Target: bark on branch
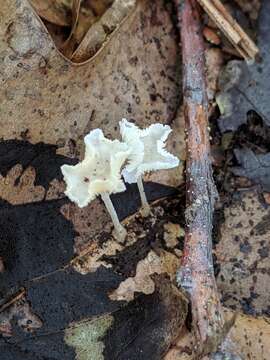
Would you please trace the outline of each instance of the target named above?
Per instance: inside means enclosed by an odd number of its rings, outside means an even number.
[[[214,276],[212,256],[212,217],[214,204],[217,194],[212,175],[212,168],[210,158],[210,150],[208,124],[208,103],[206,89],[204,54],[204,46],[197,4],[195,0],[175,1],[178,9],[179,21],[181,25],[181,32],[183,67],[184,108],[187,137],[187,153],[186,174],[187,192],[186,227],[184,251],[181,269],[178,274],[178,280],[180,284],[189,294],[192,307],[193,326],[198,345],[198,352],[205,354],[216,350],[223,337],[224,319]]]

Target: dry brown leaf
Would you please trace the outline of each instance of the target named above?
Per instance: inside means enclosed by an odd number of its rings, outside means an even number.
[[[72,221],[73,225],[75,229],[78,234],[75,238],[75,252],[80,253],[84,251],[86,246],[88,246],[89,242],[95,238],[96,234],[105,233],[110,233],[112,225],[111,224],[110,218],[106,211],[102,202],[97,199],[88,206],[84,208],[80,209],[73,203],[66,204],[61,207],[61,212],[68,220]]]
[[[42,19],[42,21],[45,25],[49,33],[52,38],[54,43],[58,49],[61,49],[66,40],[67,36],[66,32],[62,30],[64,29],[63,28],[59,26],[47,21],[44,19]]]
[[[175,343],[164,357],[164,360],[195,360],[196,356],[195,357],[194,344],[194,339],[192,335],[187,329],[185,326],[181,331],[178,338]]]
[[[177,40],[172,36],[173,28],[169,14],[161,1],[154,2],[140,1],[132,18],[126,21],[105,47],[94,59],[80,66],[74,66],[60,55],[43,25],[31,10],[26,0],[19,3],[9,0],[4,2],[2,10],[6,15],[5,23],[1,24],[1,33],[0,50],[5,66],[1,68],[1,80],[2,86],[0,90],[1,110],[1,139],[22,139],[22,134],[27,132],[30,143],[42,142],[59,145],[58,153],[70,155],[70,145],[72,141],[74,154],[79,155],[83,152],[83,136],[93,128],[101,127],[107,137],[118,137],[118,121],[123,117],[136,120],[138,126],[146,126],[157,121],[169,124],[175,116],[180,91],[179,84],[177,58]]]
[[[63,205],[61,209],[62,214],[69,220],[71,220],[78,235],[75,239],[75,251],[78,255],[73,262],[74,268],[79,272],[83,274],[90,272],[94,272],[102,265],[106,267],[112,267],[104,258],[115,255],[134,244],[138,241],[147,240],[149,236],[149,229],[144,229],[144,225],[152,227],[150,232],[158,234],[159,230],[157,225],[161,220],[164,214],[164,210],[156,202],[152,207],[151,214],[146,221],[142,222],[139,214],[132,215],[127,218],[123,222],[127,230],[127,236],[124,244],[121,244],[111,236],[112,226],[109,216],[105,210],[103,205],[98,199],[87,207],[82,209],[77,210],[74,204]],[[166,255],[160,255],[159,264],[162,264],[162,268],[167,267],[167,272],[175,276],[176,271],[176,267],[172,265],[173,261],[179,262],[179,259],[173,254],[166,254],[167,264],[163,265],[162,257]],[[149,270],[148,273],[154,273]],[[162,227],[162,235],[164,230]],[[146,266],[143,262],[142,266]]]
[[[239,309],[248,314],[265,314],[269,315],[270,293],[270,284],[269,280],[270,266],[270,260],[269,256],[270,248],[270,224],[269,220],[270,216],[270,206],[266,205],[254,189],[246,192],[238,193],[232,203],[225,208],[225,221],[220,230],[221,236],[218,244],[216,250],[217,261],[220,267],[220,271],[217,279],[218,285],[223,297],[224,304],[235,309]]]
[[[65,42],[61,47],[61,52],[62,50],[65,55],[65,56],[69,57],[72,55],[74,48],[75,44],[75,40],[74,36],[73,36],[77,27],[78,22],[80,13],[81,5],[81,0],[72,0],[72,25],[71,30],[69,36]]]
[[[107,10],[109,6],[111,6],[114,0],[86,0],[87,5],[92,9],[95,15],[99,17]]]
[[[28,167],[23,173],[23,169],[21,165],[16,165],[9,171],[6,177],[0,176],[0,198],[5,200],[14,205],[22,204],[31,202],[42,201],[45,195],[45,189],[41,186],[35,186],[34,183],[36,175],[34,168]]]
[[[72,0],[72,26],[71,33],[72,35],[76,27],[78,21],[80,10],[81,4],[81,0]]]
[[[236,318],[235,323],[228,335],[228,337],[235,347],[235,349],[242,359],[263,360],[269,360],[270,348],[269,340],[270,334],[270,323],[268,318],[260,317],[256,318],[249,316],[239,314]]]
[[[97,19],[91,9],[88,9],[84,7],[81,7],[77,24],[76,28],[73,35],[75,40],[77,44],[79,44],[88,30],[94,23]]]
[[[31,4],[39,16],[43,18],[49,22],[55,24],[59,26],[71,26],[71,14],[70,7],[71,0],[29,0]]]
[[[207,360],[214,359],[218,360],[225,359],[236,360],[240,359],[261,360],[268,360],[270,351],[269,339],[270,333],[270,324],[267,318],[260,317],[256,318],[249,316],[237,314],[234,324],[229,332],[221,350],[210,358],[205,356],[202,360]],[[164,358],[164,360],[193,360],[198,359],[195,354],[196,344],[192,335],[185,327],[181,332],[174,346],[169,351]],[[230,319],[235,315],[234,312],[225,309],[226,319]]]
[[[124,20],[129,15],[135,10],[136,0],[115,0],[112,5],[104,14],[99,21],[94,24],[88,31],[80,44],[73,54],[71,59],[75,62],[80,62],[85,61],[91,57],[104,45],[105,41],[109,41],[109,36],[112,32],[116,30]]]
[[[169,222],[164,224],[164,238],[166,245],[168,248],[172,248],[176,247],[179,242],[179,238],[184,236],[184,229],[178,224],[177,224]]]
[[[63,181],[58,181],[57,179],[53,179],[50,183],[47,192],[44,187],[35,185],[36,173],[35,169],[30,166],[23,170],[22,166],[18,164],[9,171],[5,177],[0,174],[0,198],[8,202],[13,205],[17,205],[41,201],[44,200],[53,200],[63,198],[64,196],[65,185]]]

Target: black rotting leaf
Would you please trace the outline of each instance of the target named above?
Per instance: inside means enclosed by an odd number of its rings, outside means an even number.
[[[218,121],[221,132],[234,131],[241,125],[247,122],[247,113],[251,110],[256,111],[262,118],[267,125],[270,126],[270,105],[269,101],[270,95],[270,82],[267,80],[270,72],[270,40],[269,23],[270,3],[268,0],[264,0],[262,6],[259,18],[259,25],[258,44],[260,51],[261,60],[253,64],[248,64],[243,61],[232,61],[228,63],[220,79],[220,83],[221,93],[216,97],[219,104],[222,115]]]
[[[94,317],[117,312],[124,306],[122,302],[111,300],[108,295],[112,290],[116,289],[123,280],[136,270],[136,259],[132,262],[129,271],[126,267],[123,272],[101,267],[93,273],[83,275],[73,270],[70,261],[74,255],[74,239],[77,234],[71,221],[67,220],[61,212],[60,208],[70,201],[66,198],[13,205],[0,199],[0,256],[4,258],[5,270],[1,275],[0,296],[0,305],[7,300],[22,286],[25,288],[27,301],[31,304],[31,310],[42,322],[42,327],[29,334],[20,328],[16,321],[12,324],[12,337],[0,339],[0,360],[12,360],[32,359],[39,360],[73,360],[76,356],[75,350],[65,342],[65,329],[73,323],[88,321]],[[60,166],[64,163],[74,163],[75,159],[70,159],[56,154],[56,147],[52,145],[40,144],[33,145],[25,141],[9,140],[0,143],[0,172],[4,177],[12,167],[20,163],[24,169],[32,165],[36,171],[35,184],[48,189],[50,182],[54,179],[61,179]],[[123,353],[135,352],[133,346],[129,346],[133,341],[133,335],[137,332],[135,355],[140,358],[141,349],[144,345],[143,336],[139,334],[144,326],[143,334],[149,338],[146,351],[150,359],[157,359],[166,344],[159,338],[160,332],[155,333],[154,329],[162,329],[170,326],[162,315],[159,295],[148,296],[144,307],[144,299],[139,300],[139,304],[131,303],[123,308],[123,319],[132,314],[133,322],[128,322],[124,327],[130,335],[125,341],[115,336],[116,349],[126,348]],[[116,209],[122,219],[137,211],[140,206],[140,201],[137,185],[127,186],[127,192],[112,196]],[[146,192],[150,201],[177,194],[177,189],[153,183],[146,183]],[[130,255],[137,252],[139,257],[144,257],[150,248],[153,235],[146,239],[145,249],[140,249],[141,243],[137,243]],[[117,264],[117,257],[123,259],[120,253],[114,259]],[[157,342],[161,342],[161,347],[156,347]],[[106,359],[111,359],[109,354]],[[141,314],[143,319],[137,314]]]
[[[180,209],[184,204],[184,198],[178,195],[171,199],[164,199],[152,206],[152,212],[154,215],[155,221],[153,221],[153,217],[144,218],[137,214],[135,222],[129,223],[127,225],[127,231],[134,232],[138,237],[137,241],[131,245],[127,246],[121,251],[116,251],[116,254],[112,255],[103,255],[101,260],[112,265],[113,272],[114,271],[121,274],[126,277],[133,277],[136,273],[137,264],[142,260],[146,258],[150,250],[158,251],[160,249],[165,249],[170,252],[174,250],[167,248],[164,238],[164,225],[170,222],[174,224],[180,224],[184,225],[184,209]],[[180,240],[176,248],[182,248],[183,244]]]
[[[13,336],[5,339],[5,343],[0,341],[0,348],[1,360],[5,360],[9,359],[9,352],[14,353],[12,360],[23,360],[25,354],[32,354],[31,359],[54,360],[75,360],[75,353],[73,348],[67,345],[64,339],[65,335],[65,329],[77,322],[88,320],[96,316],[115,312],[122,307],[122,303],[117,301],[113,301],[109,299],[108,294],[114,288],[118,287],[123,278],[109,270],[101,268],[94,273],[83,275],[70,268],[64,270],[58,271],[43,278],[40,278],[28,283],[26,289],[27,295],[27,299],[31,304],[31,310],[42,320],[43,326],[35,331],[33,334],[24,332],[17,326],[13,328]]]
[[[4,260],[6,271],[1,275],[0,300],[11,293],[31,279],[54,271],[68,264],[74,254],[73,247],[76,234],[72,223],[61,214],[60,208],[70,200],[66,198],[61,200],[47,201],[16,205],[12,205],[7,202],[1,200],[0,217],[0,255]],[[61,179],[60,166],[65,163],[74,163],[75,159],[70,159],[56,154],[57,146],[40,143],[35,145],[26,141],[11,140],[0,142],[0,172],[4,177],[12,167],[19,163],[24,169],[30,165],[34,167],[36,171],[35,184],[48,188],[50,182],[56,178]],[[114,195],[113,202],[121,220],[137,211],[140,206],[140,198],[136,184],[127,186],[127,192]],[[145,188],[150,201],[177,193],[174,188],[154,183],[147,183]]]
[[[2,347],[0,343],[1,360],[65,360],[76,360],[76,354],[74,348],[71,347],[65,344],[64,340],[64,336],[63,332],[58,333],[50,334],[36,338],[29,337],[26,341],[23,341],[19,344],[6,344]]]
[[[3,345],[2,347],[0,342],[1,360],[52,360],[47,357],[48,358],[43,358],[37,355],[34,358],[33,355],[36,355],[30,352],[24,352],[19,349],[13,345],[11,345],[5,344],[3,341]]]
[[[127,190],[124,192],[112,195],[111,198],[116,210],[120,220],[122,220],[132,214],[136,212],[141,207],[141,202],[137,184],[126,184]],[[145,182],[144,187],[148,201],[150,202],[165,197],[176,195],[179,192],[176,188],[156,183],[152,182]]]
[[[33,307],[34,311],[43,312],[44,326],[34,334],[25,334],[18,332],[15,337],[9,338],[4,342],[0,340],[1,360],[20,360],[24,359],[47,360],[64,360],[84,359],[79,355],[86,351],[94,357],[90,359],[96,360],[97,348],[101,344],[100,354],[105,360],[124,359],[143,359],[156,360],[160,359],[169,346],[175,336],[175,332],[183,327],[188,305],[180,292],[163,276],[155,277],[156,291],[150,295],[140,295],[133,301],[129,303],[124,303],[109,301],[106,293],[111,286],[115,286],[120,280],[108,270],[103,269],[94,274],[82,275],[74,273],[69,274],[64,272],[57,278],[53,275],[44,288],[40,281],[38,287],[30,291],[30,300],[35,303],[45,297],[41,304]],[[45,288],[51,294],[52,306],[46,302],[45,292],[39,293],[38,289]],[[56,280],[57,288],[60,282],[64,284],[60,286],[59,291],[64,291],[65,296],[53,291],[52,282]],[[111,320],[104,328],[104,320],[110,316]],[[75,325],[79,339],[76,343],[76,336],[73,330]],[[68,285],[70,281],[69,275],[71,275],[72,285],[70,289]],[[95,332],[100,333],[95,342]],[[67,340],[67,328],[69,336],[71,342]],[[104,280],[105,284],[101,285]]]
[[[116,253],[116,255],[104,256],[100,259],[107,263],[111,264],[114,271],[118,273],[123,274],[127,277],[130,276],[135,276],[136,272],[136,267],[139,261],[145,258],[151,249],[151,240],[155,240],[155,234],[153,234],[139,240],[135,243],[127,247],[122,251]]]
[[[105,359],[116,360],[142,360],[146,359],[157,360],[162,359],[172,340],[175,336],[175,331],[179,330],[183,325],[187,310],[187,305],[183,297],[163,275],[154,277],[156,285],[156,290],[153,294],[146,296],[140,296],[135,300],[123,311],[119,311],[114,314],[114,321],[112,326],[107,333],[104,339],[105,348],[104,351]]]
[[[245,148],[243,149],[235,149],[234,153],[238,162],[242,167],[234,167],[232,170],[234,174],[238,176],[242,176],[246,177],[255,183],[260,185],[264,191],[270,191],[270,153],[264,154],[256,154],[250,149]]]
[[[54,179],[62,179],[62,176],[60,168],[62,164],[72,164],[76,163],[76,160],[60,155],[56,154],[57,146],[55,145],[41,143],[33,144],[27,141],[11,140],[7,140],[0,142],[0,175],[1,173],[4,177],[10,169],[17,164],[21,164],[24,170],[29,166],[35,167],[36,173],[35,185],[41,185],[47,190],[51,181]]]
[[[1,275],[0,298],[4,297],[6,292],[14,286],[16,291],[19,286],[23,285],[26,281],[38,276],[43,275],[56,270],[67,264],[73,256],[73,245],[75,234],[72,223],[63,216],[60,211],[61,206],[67,202],[65,198],[60,200],[39,202],[13,206],[6,203],[1,203],[0,210],[0,255],[4,260],[6,270]]]
[[[161,302],[157,292],[148,296],[140,296],[135,299],[132,306],[128,307],[125,312],[117,312],[115,315],[115,320],[113,325],[106,335],[105,342],[105,356],[109,359],[128,359],[133,360],[150,358],[153,359],[160,359],[155,352],[159,353],[162,341],[149,342],[152,333],[158,325],[163,323],[165,321],[166,311],[165,305]],[[127,347],[123,346],[123,342],[117,341],[117,338],[122,339],[132,339],[132,345]],[[125,321],[129,318],[129,322]],[[131,322],[133,326],[129,326]],[[152,338],[156,338],[154,334]]]
[[[37,335],[49,331],[58,331],[66,327],[72,322],[114,311],[120,307],[122,303],[111,301],[108,296],[108,293],[119,286],[120,282],[123,281],[123,277],[114,273],[110,270],[101,267],[94,273],[90,273],[83,275],[70,268],[57,272],[37,281],[31,282],[27,290],[27,298],[30,302],[32,307],[32,311],[40,317],[44,322],[44,326],[36,332]]]

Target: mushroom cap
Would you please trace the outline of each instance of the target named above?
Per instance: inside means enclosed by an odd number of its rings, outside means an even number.
[[[128,163],[122,172],[123,175],[126,182],[133,183],[137,181],[138,177],[142,175],[146,172],[177,167],[179,164],[179,159],[175,156],[166,150],[166,141],[172,130],[169,125],[164,125],[159,123],[150,125],[147,129],[141,129],[134,124],[123,118],[120,122],[120,132],[123,140],[130,148],[130,154],[128,158]]]
[[[117,140],[110,140],[105,137],[101,129],[95,129],[85,136],[84,140],[85,144],[85,158],[75,166],[67,165],[63,165],[61,168],[67,187],[65,193],[71,201],[75,202],[80,207],[85,207],[100,194],[106,192],[110,194],[125,191],[126,187],[121,177],[121,169],[129,155],[130,151],[128,145]]]

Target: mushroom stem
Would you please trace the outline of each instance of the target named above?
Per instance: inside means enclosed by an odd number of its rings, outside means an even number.
[[[145,217],[149,215],[150,213],[150,206],[147,200],[146,196],[142,179],[142,176],[139,176],[137,180],[137,183],[140,195],[142,207],[141,210],[142,215]]]
[[[101,197],[106,207],[106,208],[110,215],[115,229],[115,236],[120,242],[124,241],[125,238],[127,233],[126,230],[121,224],[112,202],[110,198],[109,193],[105,192],[103,192],[102,194],[101,192]]]

